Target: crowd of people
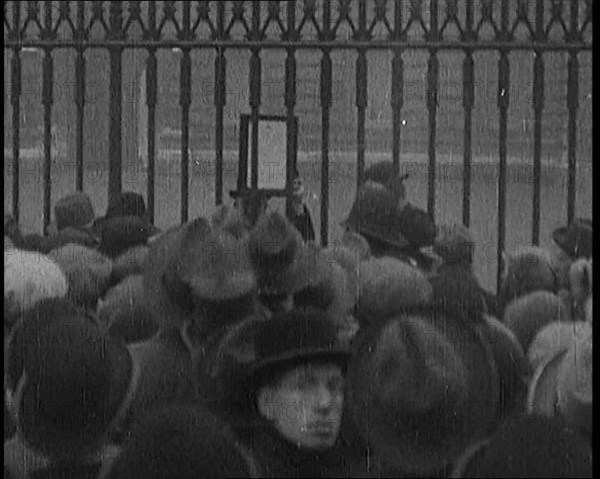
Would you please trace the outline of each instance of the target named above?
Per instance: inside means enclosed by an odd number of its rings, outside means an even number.
[[[162,232],[151,224],[142,195],[127,191],[111,198],[105,215],[97,217],[89,197],[82,192],[66,195],[54,205],[54,222],[45,235],[25,234],[11,216],[5,213],[4,308],[4,478],[91,478],[128,479],[226,477],[592,477],[592,221],[580,217],[554,231],[548,248],[530,246],[505,257],[498,296],[482,287],[474,270],[475,240],[462,224],[436,224],[406,196],[405,177],[397,177],[390,161],[369,166],[344,224],[345,234],[331,245],[318,246],[307,208],[295,204],[296,219],[269,208],[265,197],[252,190],[233,192],[234,204],[219,206],[209,218],[200,217]]]

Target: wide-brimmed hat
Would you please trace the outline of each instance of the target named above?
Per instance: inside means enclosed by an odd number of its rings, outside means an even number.
[[[316,285],[321,282],[325,274],[325,260],[320,253],[320,248],[312,244],[304,243],[300,234],[284,215],[275,211],[262,214],[247,239],[248,256],[256,272],[259,295],[274,295],[293,294],[304,288]]]
[[[528,415],[516,417],[502,424],[493,436],[468,448],[455,466],[450,478],[463,478],[519,477],[523,478],[546,477],[592,477],[592,448],[581,436],[565,427],[561,421],[541,416]]]
[[[143,274],[143,266],[149,251],[148,246],[143,245],[139,245],[127,249],[113,260],[113,265],[111,277],[111,282],[114,286],[127,277],[133,275]]]
[[[56,261],[64,273],[68,283],[68,290],[67,297],[76,304],[85,307],[95,308],[98,299],[106,293],[110,286],[112,267],[112,261],[99,252],[81,245],[70,243],[50,252],[49,257]]]
[[[77,192],[68,195],[58,200],[54,207],[54,214],[57,228],[59,231],[67,227],[72,227],[79,228],[87,225],[91,223],[95,220],[95,213],[90,199],[84,192]]]
[[[182,479],[189,479],[201,477],[213,478],[228,477],[264,477],[261,467],[251,453],[221,418],[201,405],[172,405],[166,408],[155,410],[136,426],[121,453],[112,466],[108,477],[115,479],[162,479],[170,477]]]
[[[487,337],[498,369],[500,385],[499,420],[504,420],[516,412],[517,414],[523,412],[524,406],[524,400],[532,374],[532,370],[525,354],[520,344],[510,329],[509,329],[496,318],[488,315],[484,315],[485,324],[481,327],[484,336]]]
[[[473,262],[475,243],[469,230],[465,226],[454,223],[452,224],[442,224],[437,227],[437,233],[433,247],[434,251],[447,263],[465,263],[470,264]]]
[[[397,201],[393,194],[380,184],[372,182],[367,182],[358,189],[356,198],[346,219],[342,224],[366,237],[396,248],[406,248],[411,245],[397,228]]]
[[[575,341],[569,349],[558,351],[553,355],[545,359],[538,367],[530,384],[527,400],[527,408],[530,413],[550,416],[554,416],[558,414],[564,418],[568,425],[582,432],[592,435],[593,389],[593,376],[592,372],[593,362],[592,334],[590,327],[589,334],[575,336]]]
[[[566,227],[561,227],[554,230],[552,234],[553,241],[565,252],[574,259],[582,257],[587,258],[592,257],[593,248],[592,235],[593,231],[591,219],[583,218],[576,218]]]
[[[8,371],[9,382],[13,391],[21,389],[19,383],[25,383],[17,398],[19,428],[27,442],[42,452],[77,455],[77,450],[92,452],[119,414],[129,388],[132,374],[132,361],[126,348],[104,337],[92,318],[84,315],[64,299],[53,299],[40,302],[21,318],[12,337],[9,348]]]
[[[496,422],[498,403],[498,376],[496,366],[488,344],[475,327],[448,317],[442,312],[425,307],[411,309],[368,331],[363,331],[357,345],[357,350],[349,365],[347,402],[348,410],[359,431],[368,442],[375,456],[403,473],[423,475],[437,473],[454,462],[468,445],[487,436]]]
[[[501,308],[504,308],[510,301],[535,291],[548,291],[556,294],[559,289],[559,279],[553,265],[549,250],[535,246],[528,246],[513,254],[503,254],[503,272],[499,292],[499,300]]]
[[[511,301],[505,308],[502,321],[514,334],[519,341],[524,351],[528,351],[531,343],[539,331],[547,325],[553,322],[571,322],[571,315],[568,307],[559,296],[546,291],[537,291]]]
[[[373,326],[395,314],[402,312],[405,308],[426,304],[431,300],[432,286],[420,270],[406,263],[391,257],[379,257],[361,261],[358,266],[358,296],[356,310],[356,316],[362,326]]]
[[[68,283],[64,273],[58,264],[50,258],[37,252],[29,252],[17,250],[5,254],[4,271],[4,301],[5,325],[11,325],[17,314],[27,310],[43,299],[59,297],[66,297],[68,290]]]
[[[542,363],[561,352],[569,349],[579,340],[578,338],[591,334],[592,324],[584,321],[573,321],[571,322],[552,322],[541,329],[536,335],[532,341],[527,352],[528,361],[533,371],[537,370]]]
[[[151,245],[145,264],[144,283],[149,305],[162,327],[180,327],[186,320],[199,319],[203,304],[219,304],[224,307],[233,300],[252,296],[256,289],[256,278],[247,256],[245,245],[226,233],[214,234],[205,218],[199,218],[191,222],[165,233]]]

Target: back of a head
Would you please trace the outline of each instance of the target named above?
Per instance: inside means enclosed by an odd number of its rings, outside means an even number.
[[[389,191],[393,192],[396,197],[400,199],[405,199],[405,190],[403,180],[394,170],[394,166],[392,161],[379,161],[370,166],[364,171],[363,182],[370,181],[384,185]]]
[[[505,307],[509,302],[532,292],[541,290],[557,293],[559,285],[557,276],[552,266],[550,252],[540,247],[530,246],[512,255],[508,255],[504,256],[505,265],[504,263],[505,272],[503,275],[499,296],[501,307]]]
[[[592,477],[592,451],[589,443],[575,433],[565,428],[562,422],[554,419],[534,416],[525,417],[507,422],[500,427],[488,443],[466,466],[461,477],[479,477],[484,478],[517,477],[525,478],[544,477]]]
[[[4,272],[4,295],[5,325],[12,322],[15,316],[34,306],[37,302],[47,298],[65,297],[68,290],[67,280],[59,265],[46,256],[36,252],[29,252],[14,250],[10,255],[5,255]]]
[[[521,344],[525,352],[527,352],[532,342],[539,331],[547,325],[553,322],[571,322],[571,316],[568,308],[561,298],[556,295],[546,291],[536,291],[511,301],[505,308],[502,321],[515,335]]]
[[[101,334],[92,318],[60,298],[41,302],[21,317],[11,340],[8,364],[8,386],[14,391],[21,379],[24,386],[17,401],[19,413],[18,426],[25,440],[39,451],[52,456],[75,457],[95,450],[106,433],[121,403],[130,378],[131,367],[126,349],[106,340]]]
[[[138,425],[124,446],[119,458],[115,462],[108,476],[111,479],[163,479],[174,478],[181,479],[241,477],[260,477],[257,464],[246,449],[220,420],[211,413],[196,406],[178,405],[154,412]]]

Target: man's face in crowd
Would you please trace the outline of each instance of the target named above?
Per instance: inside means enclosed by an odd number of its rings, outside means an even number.
[[[344,398],[344,379],[342,368],[334,363],[324,363],[308,362],[294,367],[286,371],[277,383],[260,389],[258,395],[258,405],[260,413],[267,418],[284,438],[303,449],[323,450],[332,447],[338,438],[340,428]]]

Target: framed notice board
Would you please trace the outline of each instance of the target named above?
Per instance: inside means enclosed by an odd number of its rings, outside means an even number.
[[[287,193],[287,178],[288,170],[295,171],[297,158],[297,116],[291,123],[292,132],[288,132],[288,122],[286,116],[265,115],[258,115],[258,126],[257,157],[253,158],[253,132],[254,126],[251,115],[240,115],[239,155],[238,170],[238,190],[249,189],[259,189],[271,196],[285,197]],[[287,150],[287,141],[292,141],[292,157],[288,159]]]

